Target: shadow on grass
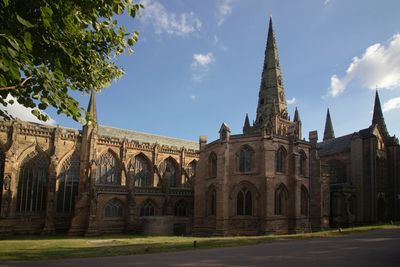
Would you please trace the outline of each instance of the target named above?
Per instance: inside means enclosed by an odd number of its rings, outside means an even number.
[[[289,235],[277,235],[242,237],[208,237],[204,238],[196,237],[172,237],[120,235],[90,237],[46,236],[48,237],[34,236],[14,236],[9,239],[0,241],[0,261],[24,261],[91,257],[100,257],[130,255],[163,252],[168,252],[181,251],[193,249],[201,249],[252,245],[280,240],[288,240],[305,238],[328,237],[340,236],[346,234],[363,232],[380,229],[400,229],[400,226],[392,225],[380,225],[343,229],[342,231],[334,230],[319,232]]]

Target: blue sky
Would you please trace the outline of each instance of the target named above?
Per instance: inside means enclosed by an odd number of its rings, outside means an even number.
[[[208,135],[209,141],[216,140],[221,122],[229,123],[232,133],[241,133],[246,112],[252,121],[255,116],[269,17],[272,13],[284,84],[291,118],[297,105],[303,124],[303,136],[308,139],[308,131],[317,130],[322,140],[326,111],[329,106],[336,137],[368,127],[371,122],[374,97],[374,87],[378,86],[385,117],[390,134],[400,135],[400,15],[400,0],[351,0],[310,0],[306,1],[238,0],[172,0],[168,1],[142,0],[147,7],[137,19],[122,18],[118,21],[130,30],[137,30],[141,33],[133,56],[123,55],[116,61],[126,72],[125,76],[97,95],[98,123],[105,125],[198,141],[199,135]],[[82,127],[66,116],[59,116],[50,110],[49,114],[58,125],[76,128]],[[87,106],[88,96],[77,96],[83,105]]]

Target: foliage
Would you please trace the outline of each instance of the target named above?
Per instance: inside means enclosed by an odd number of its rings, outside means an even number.
[[[70,94],[73,91],[88,93],[92,90],[99,90],[108,86],[113,79],[117,79],[123,75],[123,70],[114,63],[115,57],[127,50],[132,53],[132,47],[138,40],[138,32],[128,33],[125,27],[118,24],[116,17],[125,14],[134,18],[143,6],[129,0],[0,0],[0,105],[13,104],[15,99],[22,105],[33,109],[32,113],[40,120],[46,121],[49,117],[41,112],[50,106],[56,108],[58,114],[62,113],[82,123],[87,119],[93,120]],[[0,110],[0,118],[9,119],[13,118],[4,110]]]

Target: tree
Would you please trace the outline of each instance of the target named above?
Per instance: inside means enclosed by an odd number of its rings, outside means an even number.
[[[6,106],[16,101],[26,107],[33,108],[32,113],[39,119],[45,121],[49,118],[43,111],[50,106],[56,108],[58,114],[62,113],[82,123],[88,120],[93,120],[70,94],[72,90],[88,93],[92,90],[99,90],[108,86],[112,80],[119,78],[123,75],[123,70],[114,63],[115,57],[127,51],[133,53],[132,46],[138,41],[138,32],[128,33],[124,26],[118,24],[117,19],[119,15],[127,15],[134,18],[143,6],[130,0],[0,0],[0,104]],[[0,110],[0,118],[12,119],[11,115],[4,110]]]

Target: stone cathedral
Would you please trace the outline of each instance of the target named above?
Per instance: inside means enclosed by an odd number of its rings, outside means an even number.
[[[97,235],[107,233],[134,233],[168,235],[257,235],[275,233],[291,233],[400,220],[400,149],[398,139],[388,134],[377,91],[375,99],[373,118],[370,127],[336,138],[332,120],[328,109],[323,137],[320,142],[316,130],[309,133],[308,142],[302,135],[302,122],[297,107],[292,121],[288,113],[273,25],[270,18],[256,117],[252,124],[246,114],[242,134],[232,134],[228,125],[224,122],[219,130],[220,138],[209,143],[206,136],[200,136],[198,143],[190,141],[98,125],[95,94],[91,93],[88,110],[96,119],[96,123],[86,125],[80,130],[17,121],[0,123],[0,235],[35,233],[47,234],[62,233],[73,235]]]

